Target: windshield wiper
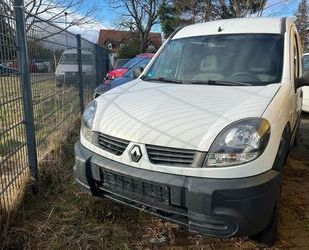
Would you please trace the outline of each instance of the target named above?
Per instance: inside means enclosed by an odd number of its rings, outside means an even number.
[[[206,81],[186,81],[182,83],[187,84],[199,84],[214,85],[231,86],[251,86],[251,84],[243,82],[230,81],[222,80],[210,80]]]
[[[184,81],[172,79],[167,79],[163,77],[154,78],[150,78],[142,77],[142,80],[147,81],[156,81],[169,83],[186,84],[197,84],[212,85],[231,86],[251,86],[251,84],[243,82],[230,81],[224,80],[217,80],[199,81],[192,81],[188,80]]]
[[[142,80],[147,81],[155,81],[159,82],[174,83],[180,84],[183,83],[179,80],[171,79],[167,79],[163,77],[159,77],[157,78],[142,78]]]

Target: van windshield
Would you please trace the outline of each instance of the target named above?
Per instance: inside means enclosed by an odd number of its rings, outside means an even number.
[[[62,54],[62,55],[60,59],[59,64],[66,64],[77,65],[77,54]],[[90,65],[94,64],[94,57],[92,55],[88,54],[82,54],[82,64],[85,65]]]
[[[213,84],[225,82],[238,83],[245,85],[264,85],[272,83],[278,83],[281,81],[283,60],[283,36],[275,34],[235,34],[231,35],[223,35],[203,36],[177,39],[169,41],[165,47],[152,65],[141,79],[148,81],[161,81],[180,83]]]

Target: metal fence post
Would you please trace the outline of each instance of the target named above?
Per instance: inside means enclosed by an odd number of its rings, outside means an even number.
[[[83,113],[84,109],[84,95],[83,90],[84,92],[83,83],[83,78],[82,65],[81,40],[81,35],[79,34],[76,35],[77,41],[77,54],[78,72],[78,79],[79,91],[80,103],[81,113]]]
[[[96,86],[98,85],[101,77],[99,77],[99,73],[100,71],[99,67],[100,63],[99,65],[100,59],[100,52],[98,44],[95,44],[95,51],[96,67]]]
[[[24,0],[14,0],[14,11],[16,19],[16,31],[17,43],[19,62],[20,78],[22,90],[23,102],[24,116],[24,120],[26,131],[26,135],[28,155],[28,161],[31,177],[33,188],[37,191],[39,177],[38,172],[38,164],[36,146],[35,130],[34,123],[33,108],[31,86],[29,74],[29,62],[26,35],[25,21],[24,4]]]
[[[106,73],[110,70],[110,66],[109,51],[107,49],[103,49],[102,54],[104,51],[104,56],[105,70],[105,74],[108,74]]]

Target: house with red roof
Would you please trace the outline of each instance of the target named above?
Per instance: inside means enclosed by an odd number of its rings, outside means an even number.
[[[123,46],[132,38],[136,35],[136,33],[129,31],[113,30],[101,29],[99,35],[98,42],[99,46],[104,47],[108,49],[110,53],[110,58],[111,64],[113,64],[115,59],[118,57],[118,50]],[[153,52],[158,50],[162,44],[162,38],[161,33],[157,33],[151,32],[148,37],[147,43],[147,47],[149,52]]]

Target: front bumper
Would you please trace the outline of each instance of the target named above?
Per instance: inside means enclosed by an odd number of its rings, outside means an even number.
[[[121,203],[140,209],[176,223],[180,224],[190,230],[214,237],[229,237],[237,235],[253,235],[261,231],[268,225],[279,193],[281,182],[281,174],[273,169],[259,175],[251,177],[232,179],[222,179],[191,177],[161,173],[132,167],[103,157],[90,151],[77,142],[75,146],[75,161],[74,171],[76,182],[83,190],[97,196],[104,196]]]
[[[302,110],[306,112],[309,112],[309,99],[303,99],[303,103]]]

